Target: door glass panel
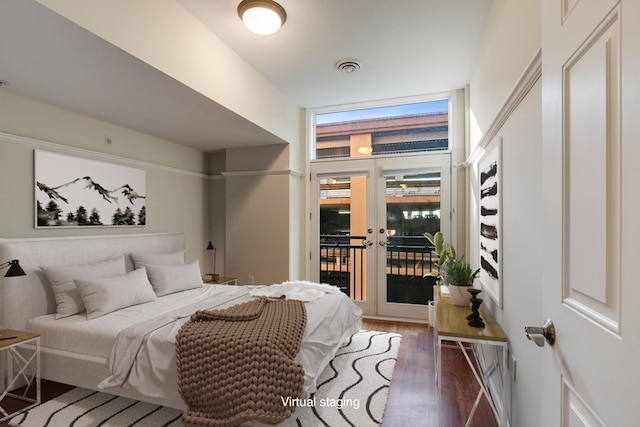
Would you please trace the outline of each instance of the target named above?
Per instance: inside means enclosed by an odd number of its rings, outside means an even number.
[[[330,284],[338,287],[353,300],[365,301],[367,296],[366,279],[366,220],[366,180],[367,176],[336,176],[319,178],[320,225],[319,254],[320,282]]]
[[[431,248],[427,239],[423,236],[424,232],[434,233],[440,230],[441,192],[441,181],[440,172],[432,172],[419,174],[386,176],[386,207],[387,235],[386,272],[387,302],[426,305],[428,300],[432,299],[433,286],[435,279],[427,275],[434,267],[431,261]]]

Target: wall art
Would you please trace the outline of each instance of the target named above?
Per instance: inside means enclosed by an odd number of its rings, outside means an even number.
[[[111,163],[46,151],[35,150],[35,228],[66,227],[138,227],[146,225],[146,186],[144,170]]]
[[[501,211],[502,207],[501,198],[502,187],[501,174],[501,138],[498,141],[490,145],[478,165],[479,175],[479,223],[480,234],[479,239],[480,272],[479,279],[483,288],[496,302],[501,307],[502,305],[502,293],[501,266],[502,252],[501,241],[502,237],[501,220]]]

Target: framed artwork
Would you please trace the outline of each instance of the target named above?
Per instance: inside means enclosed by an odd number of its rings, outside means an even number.
[[[35,150],[35,228],[68,227],[140,227],[146,225],[146,183],[145,170],[46,151]]]
[[[490,145],[478,165],[479,175],[479,226],[480,233],[479,240],[480,272],[479,277],[482,287],[496,302],[501,307],[502,305],[502,294],[501,265],[502,253],[501,240],[502,236],[501,223],[501,211],[502,207],[501,198],[502,187],[501,176],[501,148],[502,142],[500,138],[497,142]]]

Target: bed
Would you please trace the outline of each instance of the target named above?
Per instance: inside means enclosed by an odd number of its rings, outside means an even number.
[[[82,266],[123,257],[127,277],[139,276],[134,265],[134,254],[164,255],[185,253],[185,238],[183,233],[139,234],[138,235],[29,239],[0,239],[0,260],[18,259],[27,275],[0,279],[0,327],[41,333],[41,374],[44,379],[96,390],[102,388],[105,392],[180,409],[185,407],[178,392],[174,352],[174,337],[182,322],[150,327],[153,332],[144,332],[146,346],[138,351],[124,383],[114,372],[114,364],[119,363],[117,346],[125,357],[131,351],[122,351],[123,345],[131,345],[122,336],[151,322],[164,321],[163,316],[187,320],[194,309],[222,309],[257,298],[255,292],[265,292],[254,287],[218,285],[193,287],[164,295],[119,309],[107,310],[112,302],[87,303],[87,311],[55,318],[60,309],[51,286],[51,270],[58,266]],[[321,296],[306,303],[307,323],[299,353],[295,360],[305,367],[304,394],[314,392],[316,379],[346,339],[361,328],[361,311],[340,292],[320,292]],[[81,284],[95,286],[99,279]],[[160,268],[150,264],[146,266],[151,275],[151,268]],[[186,267],[192,274],[195,268]],[[99,315],[89,320],[97,311]]]

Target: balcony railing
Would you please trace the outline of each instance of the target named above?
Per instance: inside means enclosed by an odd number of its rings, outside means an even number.
[[[387,296],[387,302],[418,304],[424,304],[433,299],[433,285],[436,279],[426,274],[435,270],[431,252],[433,248],[423,236],[405,236],[399,237],[393,236],[387,238],[386,246]],[[355,300],[366,300],[366,253],[365,236],[339,235],[320,235],[320,281],[339,287],[343,292]]]
[[[320,235],[320,279],[321,283],[327,283],[338,287],[343,292],[353,299],[361,300],[366,298],[365,275],[365,264],[364,260],[366,256],[365,252],[366,248],[365,241],[367,236],[335,235]]]

